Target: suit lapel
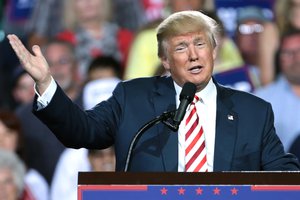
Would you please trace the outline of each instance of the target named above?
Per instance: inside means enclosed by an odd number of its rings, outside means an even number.
[[[231,170],[231,167],[234,151],[237,134],[238,117],[237,113],[232,110],[233,105],[231,99],[230,100],[231,91],[224,88],[217,84],[217,105],[216,132],[215,141],[214,164],[214,171],[227,171]]]
[[[217,88],[217,102],[216,135],[215,140],[214,163],[214,171],[229,171],[231,168],[237,133],[238,117],[237,113],[232,110],[233,104],[230,98],[231,90],[228,90],[216,84]],[[161,148],[162,156],[162,160],[164,165],[165,171],[177,171],[178,163],[178,133],[175,133],[163,124],[161,123],[156,126],[158,131],[158,135]],[[176,102],[175,98],[176,94],[171,76],[167,78],[160,78],[158,79],[156,87],[153,92],[153,104],[156,116],[160,116],[163,112],[177,109],[176,108]]]
[[[172,131],[164,124],[160,123],[156,127],[158,130],[158,134],[162,155],[162,159],[165,171],[177,171],[178,161],[178,134]],[[176,94],[171,76],[166,78],[159,78],[155,89],[153,93],[153,103],[156,116],[160,115],[166,111],[171,111],[176,109],[176,99],[175,101]]]

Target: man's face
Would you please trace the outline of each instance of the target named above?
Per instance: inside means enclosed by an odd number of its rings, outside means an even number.
[[[63,90],[67,90],[71,85],[74,77],[75,70],[74,61],[70,52],[68,48],[65,46],[61,44],[51,44],[47,49],[45,55],[50,67],[50,70],[54,78],[63,89]]]
[[[32,102],[33,99],[35,94],[34,89],[34,81],[30,76],[29,74],[25,73],[26,74],[22,74],[17,81],[16,85],[13,90],[13,95],[15,100],[20,103],[27,103]]]
[[[74,5],[75,7],[74,12],[76,12],[78,16],[79,20],[79,21],[83,22],[92,20],[97,19],[100,17],[101,13],[101,8],[103,5],[103,0],[75,0],[75,4]]]
[[[190,33],[169,38],[165,44],[165,56],[161,59],[165,69],[170,71],[171,75],[173,79],[178,85],[183,86],[184,83],[189,82],[194,83],[197,87],[197,91],[201,90],[206,86],[210,79],[212,75],[214,60],[216,56],[216,50],[212,46],[208,38],[205,33],[199,32],[194,33]]]
[[[113,148],[108,148],[106,149],[98,150],[93,153],[94,154],[89,154],[89,157],[88,157],[91,164],[93,172],[94,171],[114,171],[115,169],[115,155],[113,150],[111,149]]]
[[[247,20],[242,23],[238,25],[236,38],[236,42],[239,49],[243,57],[243,58],[247,64],[256,65],[257,65],[258,48],[257,48],[259,40],[259,35],[263,30],[263,26],[260,21],[252,20]]]
[[[283,73],[289,81],[289,82],[293,84],[300,85],[300,34],[296,35],[294,35],[287,38],[283,40],[281,47],[280,54],[280,61],[281,69]]]

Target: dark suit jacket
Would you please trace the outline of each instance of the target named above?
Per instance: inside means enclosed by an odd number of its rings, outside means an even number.
[[[33,111],[55,134],[65,146],[75,148],[105,148],[111,145],[115,145],[116,159],[116,170],[120,171],[124,169],[126,157],[130,142],[140,127],[165,111],[176,110],[175,90],[172,79],[168,77],[151,77],[122,82],[116,87],[111,98],[99,104],[92,110],[83,112],[66,97],[59,87],[53,98],[47,107],[39,111]],[[245,171],[268,170],[299,170],[298,160],[291,154],[285,154],[281,143],[275,132],[273,124],[273,112],[270,104],[250,94],[226,88],[217,84],[217,100],[216,133],[214,159],[214,171]],[[178,159],[178,136],[161,122],[147,131],[139,140],[133,153],[130,171],[177,171]]]

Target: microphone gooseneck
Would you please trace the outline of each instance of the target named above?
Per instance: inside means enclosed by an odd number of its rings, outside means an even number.
[[[180,103],[179,108],[175,111],[171,111],[165,112],[150,121],[141,127],[135,135],[131,141],[128,151],[125,163],[124,172],[126,172],[130,170],[130,165],[132,156],[132,152],[133,152],[137,142],[144,133],[145,132],[154,125],[160,122],[164,124],[173,131],[175,132],[178,130],[180,122],[181,122],[185,114],[187,106],[191,103],[193,99],[196,92],[196,86],[192,83],[189,82],[185,83],[182,89],[180,96]]]
[[[173,118],[175,111],[170,111],[168,112],[164,112],[164,113],[148,122],[140,128],[133,138],[130,144],[126,159],[124,170],[124,172],[127,172],[130,168],[131,156],[137,142],[145,131],[152,127],[154,125],[160,122],[164,123],[167,126],[174,131],[175,131],[172,123],[168,122],[168,119]]]

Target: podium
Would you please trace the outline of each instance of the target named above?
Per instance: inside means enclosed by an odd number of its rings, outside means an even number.
[[[158,200],[162,199],[167,200],[175,200],[179,199],[184,200],[194,199],[213,200],[251,200],[264,200],[268,199],[277,200],[300,200],[300,172],[216,172],[194,173],[164,172],[134,173],[136,172],[79,172],[78,177],[78,200],[94,200],[98,199],[113,200],[119,199],[126,200],[140,200]]]

